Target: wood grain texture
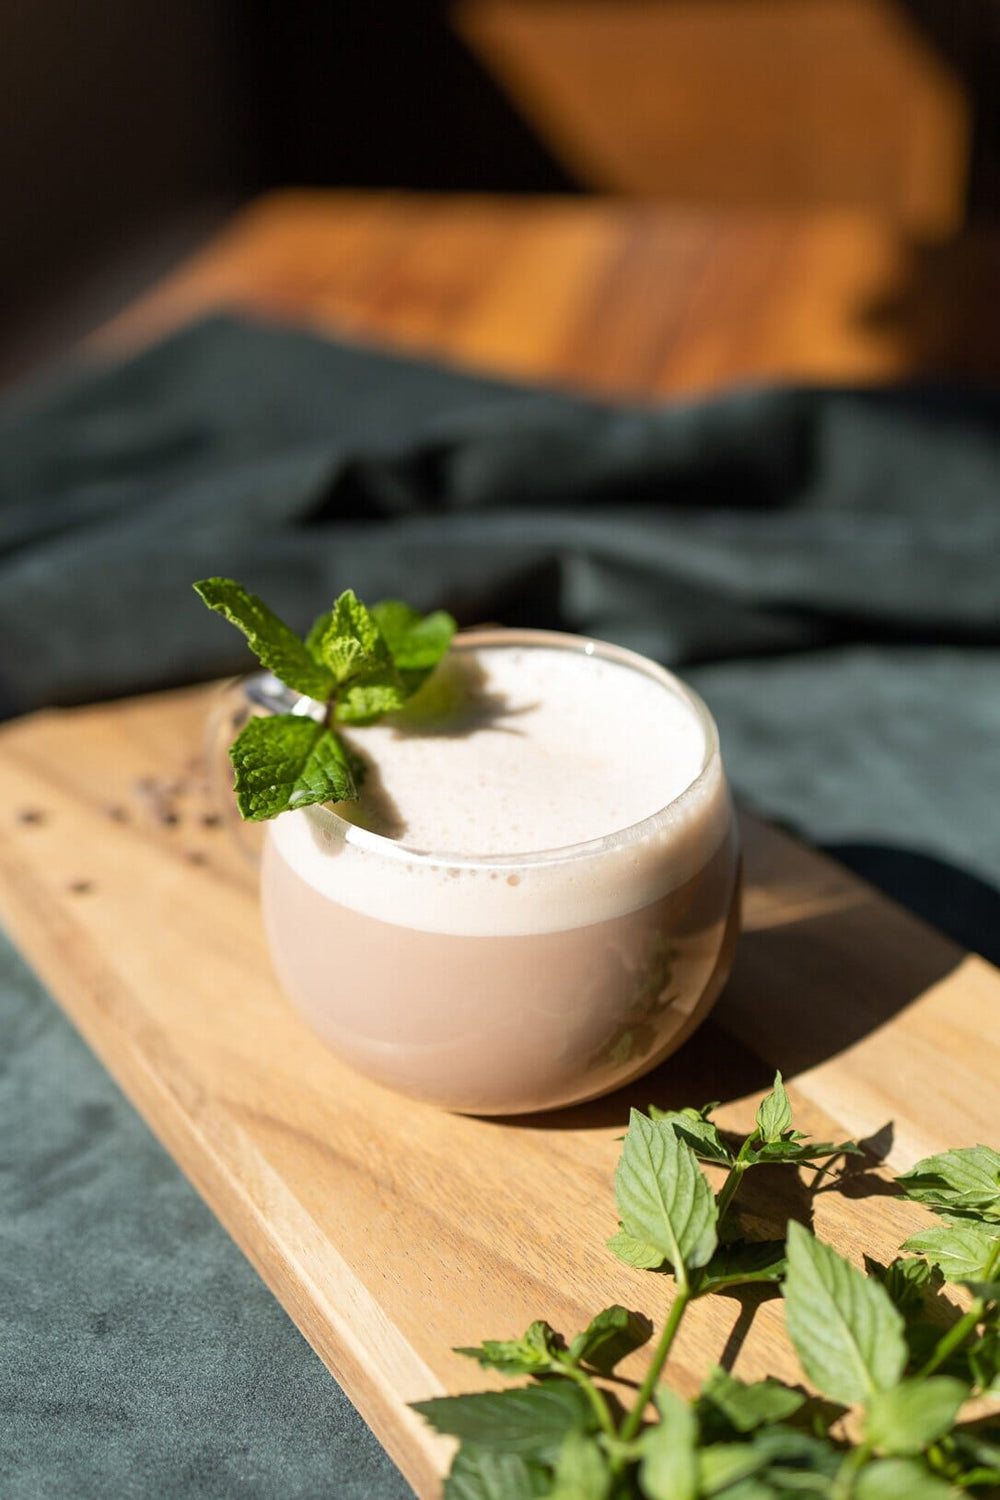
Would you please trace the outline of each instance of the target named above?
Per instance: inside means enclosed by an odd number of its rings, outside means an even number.
[[[733,382],[787,380],[868,383],[917,374],[995,377],[1000,368],[1000,304],[994,295],[1000,236],[987,232],[935,247],[909,241],[888,218],[843,209],[812,212],[713,211],[654,203],[294,190],[269,194],[236,215],[227,229],[90,342],[92,354],[114,357],[211,311],[230,310],[449,361],[478,370],[644,400],[707,392]]]
[[[895,1168],[928,1151],[994,1135],[999,976],[819,856],[748,820],[746,922],[735,977],[714,1015],[679,1056],[624,1095],[559,1115],[508,1122],[458,1118],[399,1100],[353,1075],[317,1044],[277,991],[261,941],[253,870],[214,819],[198,760],[212,690],[200,689],[92,708],[37,714],[0,731],[0,915],[30,961],[316,1348],[422,1496],[436,1495],[448,1448],[412,1418],[407,1401],[489,1382],[450,1348],[519,1332],[538,1315],[571,1334],[597,1309],[616,1300],[662,1317],[663,1282],[620,1267],[601,1247],[614,1226],[611,1178],[629,1102],[675,1104],[722,1098],[724,1124],[746,1127],[776,1064],[790,1074],[801,1127],[825,1135],[874,1135]],[[854,322],[857,301],[875,293],[895,253],[893,237],[857,218],[722,221],[646,208],[294,193],[265,199],[131,314],[108,329],[98,347],[115,354],[212,307],[229,306],[444,355],[485,368],[649,395],[768,373],[876,377],[915,367],[905,347]],[[753,1319],[731,1298],[698,1303],[672,1361],[671,1379],[690,1392],[723,1348],[740,1374],[793,1374],[777,1303],[764,1303]],[[845,1251],[886,1256],[925,1214],[886,1195],[879,1175],[862,1171],[845,1198],[786,1186],[766,1227],[780,1232],[789,1213],[813,1211],[817,1229]]]
[[[675,1105],[721,1097],[724,1124],[745,1128],[776,1064],[787,1070],[801,1126],[823,1135],[876,1136],[892,1167],[905,1168],[922,1153],[991,1136],[995,1130],[1000,976],[814,853],[748,819],[746,929],[734,979],[713,1017],[679,1056],[626,1092],[578,1109],[508,1122],[457,1117],[399,1099],[354,1075],[318,1044],[281,996],[271,975],[259,928],[254,872],[223,826],[214,826],[196,756],[211,692],[202,689],[100,707],[35,715],[0,735],[6,825],[0,845],[0,912],[9,930],[74,1021],[305,1333],[421,1495],[435,1495],[448,1448],[416,1422],[405,1403],[436,1393],[478,1388],[491,1380],[448,1351],[487,1336],[512,1336],[539,1315],[571,1334],[598,1308],[617,1300],[662,1318],[665,1283],[617,1265],[602,1247],[614,1227],[612,1175],[629,1103]],[[764,1303],[751,1321],[738,1302],[719,1298],[697,1303],[671,1366],[671,1379],[690,1392],[725,1347],[741,1375],[794,1375],[776,1303]],[[886,1195],[880,1177],[867,1170],[854,1176],[848,1198],[822,1193],[812,1203],[817,1230],[847,1253],[883,1256],[928,1216]],[[761,1232],[810,1207],[802,1191],[788,1182]]]
[[[639,0],[461,0],[454,13],[459,31],[562,163],[588,188],[710,205],[854,206],[883,211],[913,231],[932,234],[953,231],[960,221],[970,142],[969,107],[955,76],[893,0],[673,0],[668,5]]]
[[[906,248],[888,222],[851,212],[721,214],[652,204],[354,193],[288,192],[270,195],[245,210],[206,249],[103,332],[93,348],[114,355],[211,310],[232,309],[458,362],[472,368],[638,397],[710,390],[727,381],[772,378],[876,380],[913,368],[909,334],[869,314],[899,292],[906,275]]]

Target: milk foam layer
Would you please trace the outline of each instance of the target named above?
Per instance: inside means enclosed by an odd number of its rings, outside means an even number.
[[[718,849],[730,825],[729,801],[709,717],[669,674],[624,651],[545,633],[494,632],[462,639],[436,680],[433,712],[356,731],[352,742],[373,765],[361,803],[335,811],[318,806],[284,814],[268,828],[277,852],[315,889],[344,906],[407,927],[458,934],[523,934],[562,930],[612,918],[657,900],[691,879]]]
[[[704,733],[688,705],[658,681],[613,660],[555,648],[493,647],[454,653],[442,671],[455,698],[451,713],[400,730],[398,717],[355,733],[351,742],[378,768],[377,787],[364,786],[360,804],[339,809],[351,821],[398,838],[410,848],[471,856],[519,854],[562,848],[613,833],[642,821],[679,795],[698,776],[705,753]]]

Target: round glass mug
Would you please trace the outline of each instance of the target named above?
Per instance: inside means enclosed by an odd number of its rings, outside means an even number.
[[[738,926],[740,847],[714,721],[699,697],[664,668],[624,648],[553,632],[499,629],[460,633],[450,649],[460,653],[496,646],[582,652],[645,674],[684,702],[702,730],[704,750],[700,771],[686,789],[640,823],[570,847],[484,857],[418,850],[349,822],[327,804],[286,812],[266,825],[261,862],[262,907],[268,946],[283,991],[317,1034],[355,1069],[391,1089],[458,1112],[503,1115],[565,1107],[611,1092],[655,1067],[689,1036],[714,1003],[731,968]],[[247,712],[322,712],[261,672],[240,688]],[[229,734],[241,715],[224,714]]]

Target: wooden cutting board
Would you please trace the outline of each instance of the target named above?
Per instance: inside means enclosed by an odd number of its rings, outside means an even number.
[[[317,1043],[277,991],[260,936],[253,867],[214,818],[198,763],[211,689],[202,688],[94,708],[45,712],[0,732],[4,835],[0,847],[0,916],[60,1003],[271,1287],[422,1496],[437,1495],[450,1450],[406,1408],[409,1401],[492,1383],[451,1348],[518,1333],[537,1316],[571,1336],[600,1308],[618,1300],[661,1320],[669,1282],[620,1266],[602,1246],[616,1225],[611,1180],[629,1104],[680,1105],[721,1098],[723,1124],[745,1128],[776,1064],[786,1071],[800,1126],[819,1135],[869,1137],[892,1169],[902,1169],[927,1152],[996,1137],[1000,1042],[1000,976],[831,863],[757,821],[746,819],[745,931],[733,980],[710,1020],[676,1058],[623,1094],[557,1115],[502,1121],[455,1117],[395,1097],[355,1076]],[[667,1374],[688,1392],[726,1349],[738,1374],[796,1376],[775,1300],[755,1309],[718,1297],[695,1305]],[[884,1194],[878,1173],[865,1167],[852,1175],[849,1195],[821,1192],[812,1202],[816,1230],[848,1254],[887,1257],[925,1213]],[[788,1175],[774,1200],[773,1230],[806,1202]]]

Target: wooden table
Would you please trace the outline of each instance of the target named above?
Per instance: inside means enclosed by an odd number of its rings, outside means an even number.
[[[774,831],[747,819],[746,929],[733,981],[713,1017],[675,1061],[630,1092],[579,1110],[513,1124],[458,1118],[404,1103],[355,1077],[317,1046],[277,992],[262,951],[251,870],[211,820],[196,753],[210,691],[199,689],[24,719],[0,733],[6,825],[0,851],[0,915],[47,984],[310,1339],[422,1496],[436,1494],[447,1449],[412,1416],[405,1402],[488,1382],[449,1349],[515,1333],[539,1315],[572,1334],[593,1311],[616,1300],[661,1315],[662,1284],[611,1261],[601,1245],[615,1223],[610,1181],[627,1103],[723,1101],[723,1123],[745,1127],[776,1062],[786,1067],[801,1128],[836,1137],[879,1135],[891,1166],[995,1133],[1000,977],[837,867]],[[888,233],[857,219],[723,222],[646,207],[296,194],[265,200],[99,339],[101,350],[117,352],[220,303],[452,357],[479,367],[649,395],[768,375],[875,379],[907,368],[905,348],[859,316],[868,299],[884,293],[895,251]],[[793,1374],[776,1303],[764,1305],[748,1333],[737,1306],[721,1298],[697,1303],[671,1366],[672,1382],[690,1391],[728,1339],[740,1375]],[[816,1199],[817,1231],[856,1257],[862,1245],[885,1259],[924,1211],[861,1194]]]
[[[987,234],[950,245],[907,245],[890,222],[856,212],[723,214],[644,203],[305,192],[272,194],[247,209],[199,255],[103,331],[96,345],[115,353],[165,332],[210,307],[226,306],[457,361],[475,368],[635,397],[702,392],[736,381],[784,379],[866,382],[919,373],[1000,374],[1000,303],[994,294],[1000,238]]]

